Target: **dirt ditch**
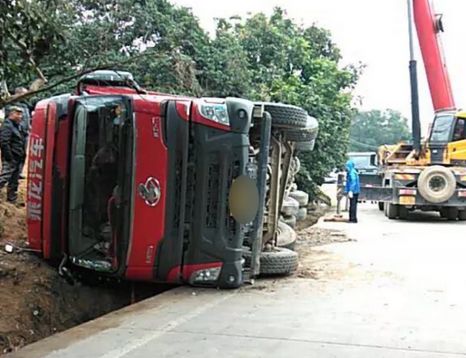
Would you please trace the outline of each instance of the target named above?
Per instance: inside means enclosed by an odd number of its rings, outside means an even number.
[[[101,285],[92,287],[84,285],[78,282],[71,285],[58,275],[56,268],[50,266],[34,254],[18,249],[26,247],[26,234],[25,211],[24,203],[13,205],[5,202],[5,194],[1,192],[0,197],[0,355],[16,350],[23,346],[85,322],[132,303],[166,290],[167,286],[145,285],[140,284],[131,286],[126,283]],[[4,250],[5,244],[12,244],[16,249],[10,254]],[[24,195],[24,183],[22,183],[21,194]]]

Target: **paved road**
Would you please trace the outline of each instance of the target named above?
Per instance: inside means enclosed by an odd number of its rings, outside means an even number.
[[[466,356],[466,246],[465,223],[442,222],[437,217],[421,214],[414,216],[410,222],[388,221],[372,205],[361,209],[359,224],[321,223],[322,227],[341,228],[357,241],[316,248],[315,259],[324,270],[319,279],[295,278],[257,282],[255,286],[234,291],[196,290],[189,288],[176,289],[32,345],[17,353],[13,357],[82,358],[161,357],[341,357],[348,358],[419,357],[438,358]]]

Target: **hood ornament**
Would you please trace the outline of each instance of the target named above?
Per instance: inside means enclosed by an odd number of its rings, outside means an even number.
[[[160,199],[161,195],[161,188],[158,180],[150,176],[145,183],[139,184],[138,189],[138,194],[144,201],[147,205],[153,207],[157,205]]]

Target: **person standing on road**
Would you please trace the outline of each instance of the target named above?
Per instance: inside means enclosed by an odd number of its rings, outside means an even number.
[[[358,198],[360,191],[359,175],[355,167],[355,164],[353,160],[348,160],[346,164],[346,170],[347,174],[346,179],[346,189],[345,191],[350,201],[349,218],[349,223],[358,223],[357,216],[357,210]]]
[[[19,178],[21,165],[24,161],[26,157],[26,142],[25,136],[21,128],[20,124],[22,120],[23,110],[20,106],[11,106],[9,110],[8,116],[3,123],[0,129],[0,143],[2,166],[2,170],[0,176],[0,190],[8,184],[7,195],[7,201],[14,203],[17,199],[18,180]]]

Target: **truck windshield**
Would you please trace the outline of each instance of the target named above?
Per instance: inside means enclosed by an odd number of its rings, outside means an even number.
[[[369,156],[350,156],[350,158],[355,164],[356,169],[367,168],[371,167],[371,157]]]
[[[455,117],[452,115],[440,115],[435,118],[432,129],[430,141],[435,142],[441,142],[446,143],[450,141],[450,137],[452,130],[452,125],[453,127]]]
[[[98,97],[96,98],[86,98],[85,102],[79,104],[75,112],[72,149],[70,192],[70,216],[69,247],[71,258],[75,264],[91,269],[105,271],[114,271],[117,231],[114,219],[116,207],[118,206],[119,181],[122,169],[122,153],[120,153],[120,145],[123,125],[127,116],[127,110],[122,98],[108,97]]]

